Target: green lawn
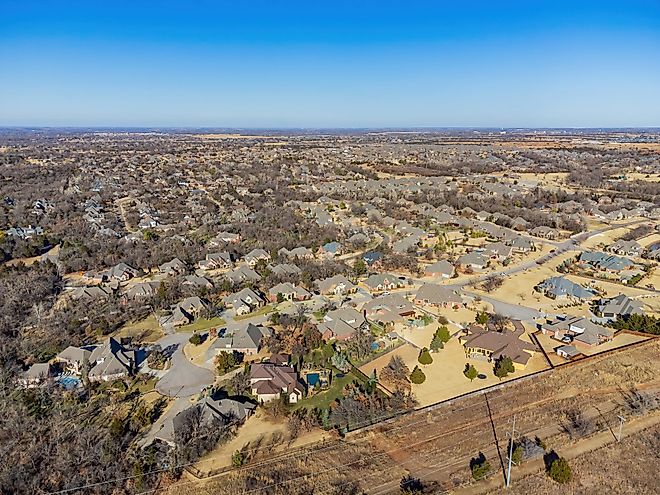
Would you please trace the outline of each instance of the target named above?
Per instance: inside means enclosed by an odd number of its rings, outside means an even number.
[[[244,315],[236,316],[234,318],[235,321],[239,321],[270,313],[275,309],[276,304],[270,304],[263,307],[258,310]]]
[[[226,325],[226,321],[220,317],[216,317],[211,319],[206,319],[200,318],[196,320],[191,324],[177,327],[177,332],[189,333],[196,332],[202,332],[214,327],[220,327]]]
[[[317,408],[322,409],[328,408],[336,399],[341,397],[344,386],[355,380],[361,380],[357,377],[351,371],[340,378],[333,378],[330,388],[325,391],[317,393],[310,397],[304,399],[295,404],[291,405],[293,410],[303,407],[310,410]]]

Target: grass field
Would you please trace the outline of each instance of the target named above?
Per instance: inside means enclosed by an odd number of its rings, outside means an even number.
[[[188,333],[197,332],[202,332],[214,327],[220,327],[226,325],[226,321],[220,317],[216,317],[211,319],[202,319],[202,318],[195,320],[192,324],[176,327],[178,332]]]
[[[117,337],[132,337],[134,340],[142,342],[154,342],[163,336],[162,330],[155,316],[153,314],[148,317],[140,321],[130,323],[119,329],[114,336]]]
[[[338,398],[341,397],[343,389],[347,384],[355,380],[360,380],[352,371],[339,378],[334,378],[329,389],[325,391],[317,393],[310,397],[306,398],[299,402],[291,406],[292,410],[303,408],[310,410],[316,408],[322,409],[327,408]]]

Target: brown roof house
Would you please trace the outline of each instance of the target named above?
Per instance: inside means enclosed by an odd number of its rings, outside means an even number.
[[[294,368],[287,366],[280,366],[270,363],[256,363],[251,365],[250,376],[250,381],[252,393],[262,402],[267,402],[278,398],[284,393],[289,403],[296,403],[303,397],[305,388],[299,379],[298,375]]]
[[[509,330],[505,330],[501,332],[490,330],[478,325],[472,325],[466,330],[467,334],[459,337],[459,341],[464,347],[465,353],[468,358],[487,360],[493,362],[504,356],[511,358],[516,370],[521,370],[525,368],[530,358],[534,355],[537,350],[535,346],[520,339],[520,337],[524,332],[524,328],[519,323],[514,331]]]

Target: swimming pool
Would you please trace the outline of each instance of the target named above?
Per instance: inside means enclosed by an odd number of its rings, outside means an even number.
[[[57,381],[67,390],[70,390],[81,386],[81,381],[79,378],[72,376],[60,376]]]
[[[320,377],[319,373],[310,373],[306,375],[307,382],[310,387],[314,387],[318,383],[320,383]]]

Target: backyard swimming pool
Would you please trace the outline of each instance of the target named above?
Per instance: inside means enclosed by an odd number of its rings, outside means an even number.
[[[79,378],[72,376],[60,376],[57,381],[67,390],[70,390],[81,386],[81,381]]]

